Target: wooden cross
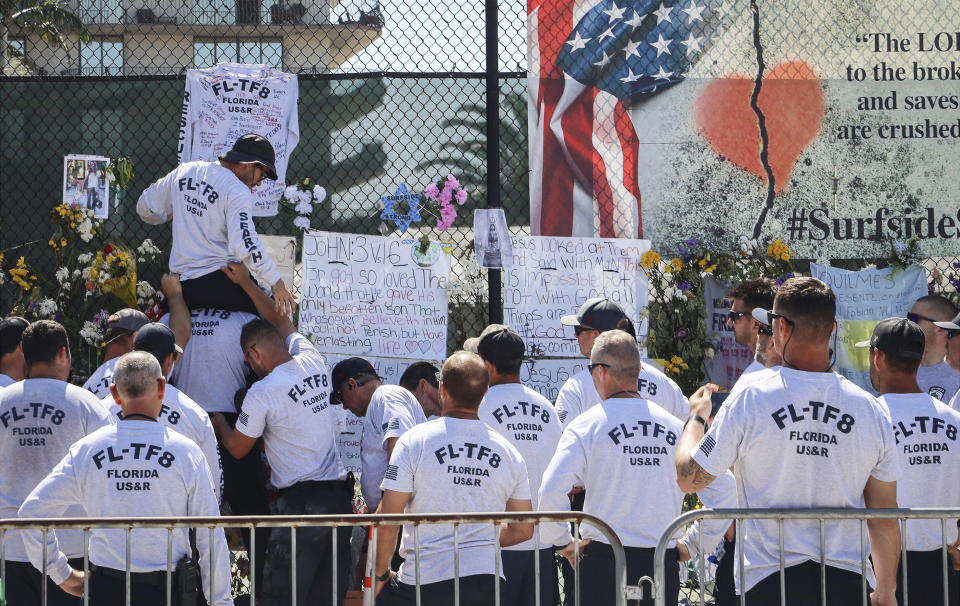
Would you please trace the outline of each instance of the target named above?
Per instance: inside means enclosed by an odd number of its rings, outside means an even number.
[[[838,209],[838,195],[839,183],[840,179],[837,173],[837,168],[838,167],[834,166],[834,170],[832,178],[828,179],[832,182],[832,190],[834,205],[834,210],[837,211]]]

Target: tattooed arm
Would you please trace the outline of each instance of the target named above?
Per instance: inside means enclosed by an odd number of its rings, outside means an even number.
[[[686,493],[693,493],[707,487],[716,477],[708,473],[692,458],[705,432],[705,426],[697,420],[691,420],[686,423],[675,453],[675,462],[677,470],[677,479],[680,489]],[[695,416],[699,416],[704,419],[708,417],[711,409],[711,395],[716,389],[715,385],[707,384],[698,389],[690,398],[691,414],[691,419]]]

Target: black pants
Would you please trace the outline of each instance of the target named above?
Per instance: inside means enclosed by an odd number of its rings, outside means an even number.
[[[539,558],[540,590],[539,606],[554,606],[558,600],[557,573],[553,547],[536,550],[513,551],[502,550],[501,554],[505,581],[501,583],[501,606],[529,606],[537,604],[535,597],[535,559]]]
[[[88,582],[90,595],[89,604],[97,606],[125,606],[126,602],[125,581],[124,572],[119,570],[111,570],[107,571],[100,569],[92,573]],[[131,605],[142,606],[163,606],[167,605],[166,596],[166,584],[165,575],[156,575],[159,580],[155,582],[142,582],[138,580],[138,576],[135,572],[131,577]],[[180,606],[176,574],[171,581],[171,606]]]
[[[233,514],[239,516],[265,516],[270,514],[265,476],[261,459],[262,439],[258,439],[255,445],[243,459],[235,459],[223,446],[218,435],[218,444],[221,460],[224,486],[223,501],[228,503]],[[266,561],[267,549],[271,529],[264,527],[256,530],[255,574],[257,593],[261,592],[263,579],[263,569]],[[251,543],[249,529],[243,527],[240,531],[247,548],[247,557],[251,558],[249,547]],[[231,427],[235,426],[238,413],[222,413]]]
[[[563,581],[562,585],[563,589],[563,606],[572,606],[575,604],[574,595],[575,579],[573,570],[566,558],[561,558],[560,563],[560,569]],[[585,491],[581,491],[570,496],[571,511],[583,511],[583,507],[585,502]],[[575,532],[574,524],[571,522],[571,532]]]
[[[336,534],[337,566],[333,571],[332,527],[300,527],[296,534],[296,586],[298,606],[317,605],[341,606],[346,593],[351,561],[349,544],[352,527],[339,527]],[[351,475],[347,480],[319,482],[301,482],[282,490],[278,502],[278,515],[303,515],[348,514],[353,512],[352,501],[354,482]],[[291,603],[291,555],[292,551],[291,532],[290,528],[274,528],[271,532],[264,575],[263,605],[287,605]],[[334,572],[337,580],[337,598],[331,600]]]
[[[8,561],[5,563],[6,569],[6,581],[4,587],[7,606],[34,606],[42,604],[42,574],[29,562]],[[82,606],[82,599],[71,595],[65,592],[47,576],[46,581],[48,606]],[[83,558],[75,558],[67,561],[76,570],[83,570]]]
[[[495,590],[495,575],[472,575],[460,578],[459,583],[460,606],[494,606]],[[416,604],[416,595],[414,586],[394,581],[386,585],[376,600],[376,606],[412,606]],[[454,602],[454,579],[421,585],[421,606],[452,606]]]
[[[579,565],[581,577],[580,584],[580,603],[601,606],[614,605],[616,599],[615,570],[613,550],[609,545],[593,540],[584,550],[584,556]],[[625,547],[625,552],[627,567],[627,580],[629,584],[637,584],[642,576],[654,577],[654,548]],[[665,590],[666,604],[677,604],[679,591],[679,572],[676,549],[668,549],[665,555]],[[654,601],[648,590],[645,599],[639,601],[640,606],[654,606]],[[574,594],[571,587],[569,595]]]
[[[785,571],[785,606],[848,606],[861,604],[862,594],[862,576],[858,573],[826,565],[826,605],[821,605],[821,585],[820,562],[808,561],[803,563],[787,567]],[[780,606],[780,575],[778,570],[762,580],[746,593],[745,602],[747,606]],[[869,593],[873,590],[868,586],[867,591],[869,604]]]
[[[734,568],[736,557],[736,540],[730,541],[724,538],[723,543],[725,552],[718,564],[713,595],[716,606],[739,606],[739,600],[736,591],[734,576]]]
[[[196,278],[181,281],[181,287],[186,306],[191,309],[210,308],[231,311],[243,311],[258,315],[256,308],[251,299],[241,287],[230,280],[225,273],[219,270]]]
[[[939,549],[931,551],[907,551],[907,590],[910,604],[922,604],[939,605],[943,604],[943,591],[946,584],[949,597],[948,603],[952,606],[960,605],[960,581],[958,577],[960,572],[953,570],[952,563],[948,557],[948,581],[944,582],[942,570],[942,551]],[[896,594],[898,603],[903,604],[903,560],[902,556],[898,566],[897,579],[897,589]]]

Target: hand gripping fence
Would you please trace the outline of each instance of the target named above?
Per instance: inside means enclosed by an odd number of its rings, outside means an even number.
[[[960,508],[868,509],[850,509],[816,508],[811,509],[702,509],[690,511],[676,518],[663,532],[656,547],[654,558],[654,578],[644,577],[639,580],[640,592],[645,584],[652,585],[656,606],[666,606],[664,555],[675,541],[675,537],[694,521],[715,519],[732,520],[736,523],[736,555],[739,565],[739,587],[744,587],[744,554],[741,544],[743,533],[743,521],[748,519],[777,521],[779,546],[780,606],[786,605],[784,541],[784,522],[788,520],[813,520],[819,522],[820,568],[820,604],[825,606],[827,597],[825,578],[825,521],[855,520],[860,522],[861,584],[861,605],[868,606],[867,569],[868,561],[866,524],[868,520],[883,519],[895,519],[900,521],[901,540],[902,576],[897,580],[903,589],[903,606],[909,606],[907,575],[907,519],[939,519],[941,523],[941,559],[944,583],[943,606],[950,606],[946,589],[950,564],[947,549],[947,536],[948,522],[960,518]],[[703,575],[705,557],[701,534],[698,554],[700,577],[700,604],[706,604]],[[643,597],[636,587],[626,586],[627,598],[632,599]],[[745,606],[745,592],[741,591],[738,604]],[[763,606],[778,606],[773,603]]]
[[[167,529],[166,604],[171,605],[173,593],[172,580],[175,565],[173,550],[173,529],[196,528],[198,532],[209,532],[209,545],[214,545],[214,531],[218,528],[242,528],[250,530],[250,589],[251,603],[256,603],[256,534],[253,529],[280,527],[291,528],[291,601],[296,604],[296,537],[298,528],[370,526],[368,553],[376,554],[378,534],[380,526],[413,524],[414,552],[420,552],[419,527],[429,524],[453,524],[455,589],[453,606],[460,606],[459,582],[460,556],[458,547],[460,526],[490,523],[495,536],[495,604],[500,604],[500,561],[499,532],[501,523],[518,522],[533,522],[538,529],[541,522],[561,522],[574,524],[575,547],[579,553],[579,528],[584,522],[600,531],[611,546],[614,556],[617,606],[626,606],[627,594],[637,592],[627,588],[626,561],[622,543],[610,526],[595,516],[579,512],[511,512],[503,513],[340,515],[273,516],[97,518],[11,519],[0,519],[0,575],[6,588],[6,542],[10,530],[38,530],[42,532],[43,556],[45,564],[47,532],[65,529],[83,529],[84,547],[83,558],[85,570],[89,570],[89,541],[91,529],[120,529],[125,531],[126,575],[126,606],[131,606],[131,530],[147,528]],[[368,564],[367,577],[364,581],[364,606],[372,605],[374,601],[372,577],[377,573]],[[336,532],[331,532],[333,570],[331,592],[335,603],[338,592],[337,581]],[[200,564],[209,567],[209,576],[205,591],[208,597],[214,596],[217,579],[214,573],[214,558]],[[535,557],[535,604],[540,600],[540,559]],[[416,579],[415,592],[417,606],[421,604],[419,558],[415,558]],[[534,552],[540,551],[539,532],[533,532]],[[83,606],[90,604],[85,576],[83,596]],[[48,597],[44,581],[40,606],[46,606]],[[575,587],[579,589],[579,566],[575,565]],[[577,590],[572,603],[578,606],[582,603]],[[48,573],[44,564],[43,575]]]

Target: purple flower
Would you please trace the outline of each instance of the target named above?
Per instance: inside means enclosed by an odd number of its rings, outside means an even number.
[[[685,240],[685,242],[686,246],[691,249],[696,248],[699,244],[699,240],[692,238]]]
[[[783,284],[786,281],[795,277],[793,273],[786,273],[781,276],[775,280],[775,282],[778,286]]]
[[[678,288],[682,291],[689,291],[691,288],[691,284],[685,281],[678,284]]]
[[[684,339],[690,336],[690,329],[684,326],[678,329],[674,334],[675,338],[680,339]]]
[[[928,283],[928,294],[931,295],[935,294],[935,285],[932,283]]]
[[[424,194],[428,199],[437,200],[439,193],[439,189],[436,183],[431,183],[427,185],[424,191]]]
[[[452,194],[450,190],[445,187],[442,192],[440,192],[437,198],[441,205],[445,204],[449,205],[452,200]]]
[[[448,186],[452,188],[459,188],[460,186],[459,182],[454,175],[448,173],[445,186]]]
[[[459,205],[463,205],[467,199],[468,195],[466,191],[462,189],[458,189],[455,195],[456,200]]]
[[[898,241],[894,243],[894,247],[897,253],[898,254],[902,254],[906,249],[907,248],[906,244],[900,241]]]

